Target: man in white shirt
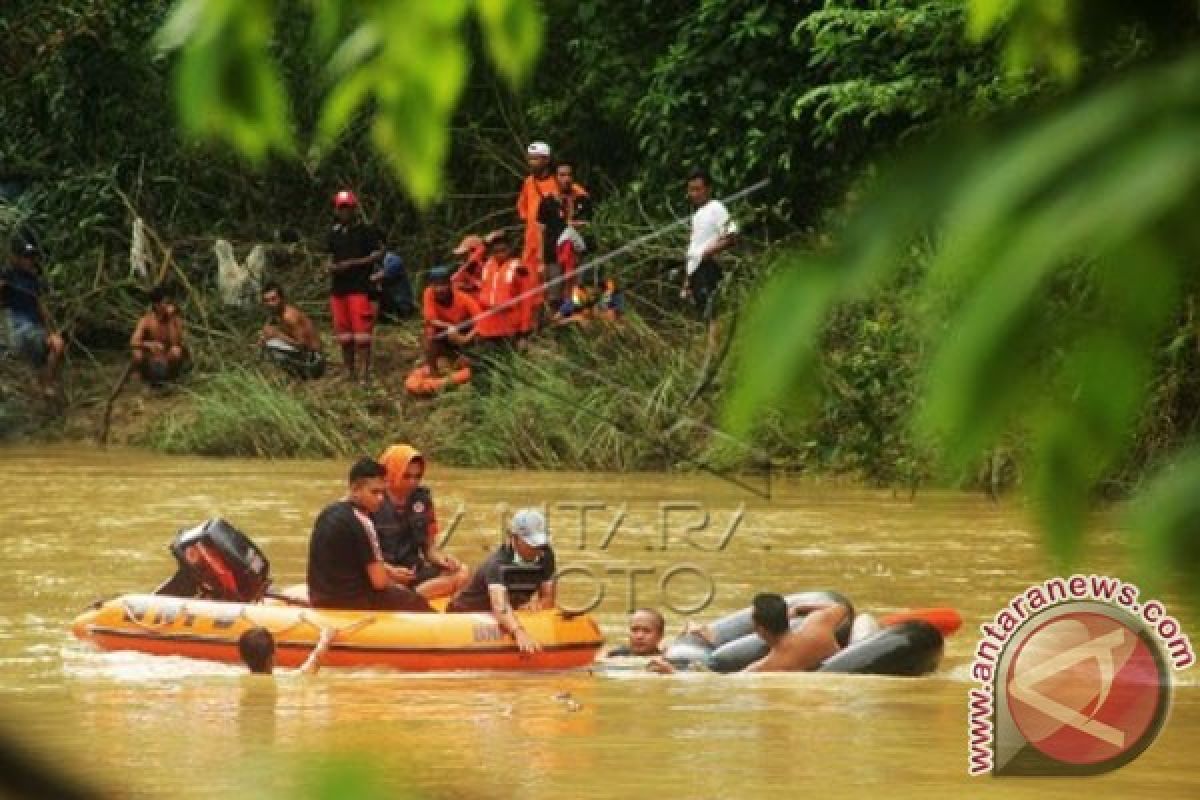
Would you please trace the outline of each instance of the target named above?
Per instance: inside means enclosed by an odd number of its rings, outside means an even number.
[[[702,319],[708,323],[709,346],[715,346],[717,335],[715,296],[723,274],[716,257],[734,244],[738,231],[737,225],[723,204],[712,197],[712,181],[707,172],[698,168],[690,172],[687,183],[687,195],[695,210],[691,219],[691,233],[687,254],[685,275],[681,297],[691,297]]]

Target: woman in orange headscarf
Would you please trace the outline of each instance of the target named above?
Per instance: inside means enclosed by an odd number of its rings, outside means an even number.
[[[388,446],[379,459],[387,470],[385,499],[379,510],[372,516],[383,555],[394,580],[415,590],[427,599],[452,595],[465,585],[471,574],[468,567],[437,547],[438,527],[430,490],[420,484],[425,472],[425,459],[415,448],[405,443]]]

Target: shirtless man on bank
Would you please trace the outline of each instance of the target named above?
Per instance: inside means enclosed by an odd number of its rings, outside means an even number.
[[[846,618],[848,611],[841,603],[827,603],[798,605],[789,610],[786,601],[781,595],[764,593],[754,597],[752,617],[756,632],[769,646],[768,654],[745,668],[741,672],[770,672],[811,671],[841,649],[836,637],[836,629]],[[648,666],[651,671],[666,674],[676,672],[675,668],[664,658],[652,659]],[[790,617],[806,614],[803,624],[797,631],[790,631]],[[691,630],[704,637],[704,628]]]
[[[150,293],[151,308],[140,318],[131,338],[132,358],[134,366],[146,382],[156,386],[177,376],[183,365],[186,355],[183,340],[183,328],[181,316],[178,309],[171,301],[165,288],[157,285]]]

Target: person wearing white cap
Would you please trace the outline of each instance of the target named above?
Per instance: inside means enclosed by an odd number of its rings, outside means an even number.
[[[551,149],[545,141],[534,141],[526,148],[526,157],[529,173],[524,180],[518,195],[516,205],[517,214],[524,226],[524,239],[520,256],[521,262],[532,272],[534,285],[540,287],[544,283],[541,226],[537,217],[543,198],[558,194],[558,188],[551,162]],[[527,332],[535,326],[536,310],[540,308],[544,299],[543,292],[535,292],[523,306],[526,317],[522,332]]]
[[[446,611],[450,613],[491,611],[500,627],[512,636],[523,653],[537,652],[542,648],[522,626],[514,611],[519,610],[535,611],[553,608],[555,604],[555,582],[556,562],[544,515],[536,509],[523,509],[516,512],[510,521],[505,542],[478,567],[468,584],[448,605]]]

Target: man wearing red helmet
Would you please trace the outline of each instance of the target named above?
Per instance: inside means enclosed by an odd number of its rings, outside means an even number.
[[[332,258],[327,268],[331,276],[331,308],[334,332],[342,351],[344,364],[351,379],[357,378],[356,359],[361,365],[361,375],[365,381],[368,377],[374,320],[374,311],[370,300],[371,278],[386,253],[379,230],[359,220],[357,198],[351,190],[343,189],[334,196],[334,204],[336,220],[329,234],[327,246]]]

